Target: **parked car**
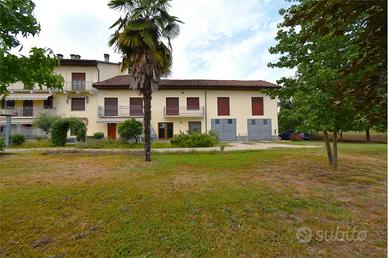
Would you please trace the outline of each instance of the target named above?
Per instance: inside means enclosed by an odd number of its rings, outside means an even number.
[[[299,138],[305,140],[310,140],[311,136],[309,133],[301,132],[303,133],[294,133],[294,131],[290,129],[289,129],[284,132],[280,133],[279,136],[281,140],[290,140],[293,136],[294,134],[298,134]],[[294,137],[295,139],[295,136]]]

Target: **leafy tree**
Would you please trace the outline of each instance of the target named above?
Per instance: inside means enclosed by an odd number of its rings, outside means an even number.
[[[118,126],[118,132],[121,138],[126,141],[135,140],[136,143],[138,143],[139,138],[143,131],[143,126],[141,122],[134,119],[130,119],[125,121]]]
[[[20,52],[23,47],[18,38],[21,36],[25,38],[29,36],[35,36],[40,30],[40,26],[33,15],[35,4],[30,0],[4,0],[0,2],[0,15],[1,19],[0,28],[0,94],[7,93],[7,87],[12,83],[22,81],[27,89],[31,89],[37,84],[41,89],[45,84],[49,89],[62,88],[64,80],[61,75],[53,74],[54,66],[58,64],[58,61],[53,54],[51,50],[39,48],[32,48],[28,56],[11,54],[11,49],[20,48],[16,51]]]
[[[179,33],[179,20],[168,13],[169,4],[169,0],[111,0],[108,5],[112,8],[116,10],[124,11],[126,13],[116,21],[110,28],[116,28],[115,32],[111,37],[109,41],[109,46],[114,46],[122,54],[122,69],[128,68],[130,79],[130,84],[128,88],[136,90],[143,95],[144,107],[144,131],[145,161],[151,161],[151,141],[150,137],[151,129],[151,109],[152,91],[158,89],[160,78],[169,74],[172,64],[172,48],[170,40],[176,37]]]
[[[40,113],[34,120],[33,125],[43,130],[47,134],[49,134],[51,130],[53,123],[59,119],[61,119],[61,117],[59,116],[55,116],[49,115],[45,113]]]
[[[52,126],[51,139],[52,143],[56,146],[64,146],[66,143],[67,132],[70,130],[71,134],[76,135],[77,139],[77,141],[85,141],[86,139],[86,125],[79,119],[74,117],[71,117],[67,118],[62,118],[55,121]]]

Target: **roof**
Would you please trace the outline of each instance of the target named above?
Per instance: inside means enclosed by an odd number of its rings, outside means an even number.
[[[69,59],[61,58],[63,59],[59,59],[59,61],[60,65],[67,66],[97,66],[98,63],[111,64],[117,65],[119,63],[100,61],[100,60],[82,59]]]
[[[266,81],[260,80],[212,80],[190,79],[162,79],[159,85],[160,89],[225,89],[238,90],[245,89],[243,90],[262,89],[273,89],[280,88],[280,86]],[[93,87],[100,89],[128,89],[129,83],[129,75],[119,75],[100,82],[93,83]]]

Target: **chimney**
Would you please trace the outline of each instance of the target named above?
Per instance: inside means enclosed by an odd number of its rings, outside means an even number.
[[[109,54],[106,54],[105,52],[104,56],[104,60],[105,62],[109,62]]]
[[[58,54],[60,53],[56,54],[57,58],[59,59],[63,59],[63,54]]]
[[[80,60],[80,57],[82,56],[74,54],[70,54],[70,58],[73,60]]]

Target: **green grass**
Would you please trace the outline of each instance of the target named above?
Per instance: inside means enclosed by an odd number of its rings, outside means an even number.
[[[384,144],[340,144],[340,160],[338,172],[326,166],[324,149],[280,149],[257,151],[218,153],[154,154],[152,163],[144,163],[142,157],[121,155],[44,155],[37,152],[0,156],[1,163],[7,167],[1,170],[0,193],[1,224],[0,255],[6,257],[115,257],[293,257],[384,256],[386,252],[386,152]],[[368,238],[362,242],[322,242],[314,240],[306,245],[296,241],[295,232],[300,226],[309,226],[313,231],[347,229],[368,230]],[[41,239],[41,246],[32,246]]]

